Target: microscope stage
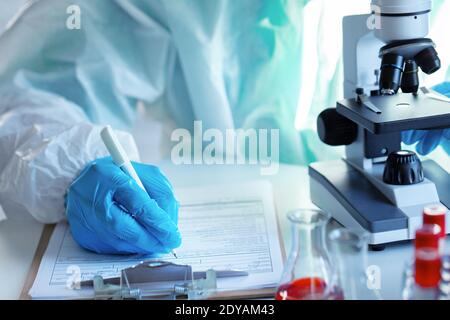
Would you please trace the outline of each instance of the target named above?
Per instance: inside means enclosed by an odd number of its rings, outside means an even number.
[[[337,103],[337,112],[373,133],[378,134],[397,132],[407,130],[420,129],[446,128],[450,127],[450,102],[437,99],[421,93],[417,95],[399,93],[391,96],[376,96],[366,97],[367,101],[360,103],[356,99],[342,100]]]

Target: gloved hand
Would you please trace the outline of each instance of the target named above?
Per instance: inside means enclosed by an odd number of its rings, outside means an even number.
[[[416,149],[419,154],[424,155],[428,154],[436,148],[439,144],[443,142],[444,144],[443,146],[447,153],[450,153],[450,146],[445,142],[450,142],[450,129],[434,129],[432,130],[410,130],[402,132],[402,140],[404,143],[409,145],[414,144],[417,142]],[[434,90],[450,98],[450,82],[445,82],[432,88]]]
[[[178,214],[178,203],[174,197],[170,183],[157,167],[136,163],[132,163],[148,193],[140,188],[137,183],[112,162],[111,157],[97,159],[87,165],[71,185],[68,191],[66,202],[66,212],[73,237],[82,247],[100,253],[116,254],[137,253],[166,253],[180,245],[181,237],[177,226]]]

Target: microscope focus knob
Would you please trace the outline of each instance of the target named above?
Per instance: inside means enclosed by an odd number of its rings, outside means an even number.
[[[397,185],[407,185],[419,183],[424,180],[424,176],[421,161],[413,151],[402,150],[390,153],[387,159],[384,170],[383,177],[383,181],[388,184]]]
[[[320,113],[317,119],[317,129],[320,140],[328,145],[335,146],[348,145],[352,143],[356,140],[357,136],[357,126],[355,123],[341,115],[336,111],[336,108],[330,108],[326,109]]]

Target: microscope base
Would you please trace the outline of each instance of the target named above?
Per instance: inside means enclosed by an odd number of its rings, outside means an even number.
[[[323,210],[330,213],[334,219],[344,226],[357,231],[363,230],[369,233],[369,245],[377,245],[413,239],[415,229],[421,225],[421,207],[417,208],[416,216],[410,216],[394,205],[360,172],[342,160],[312,163],[309,168],[311,198],[313,203]],[[448,209],[450,205],[450,175],[432,160],[423,161],[424,175],[435,183],[441,201]],[[447,212],[447,230],[450,231],[450,216]]]

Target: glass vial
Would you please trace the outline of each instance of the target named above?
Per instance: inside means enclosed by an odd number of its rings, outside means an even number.
[[[339,228],[330,232],[329,236],[331,252],[332,257],[336,267],[336,286],[341,289],[342,298],[346,300],[376,300],[381,299],[379,291],[380,281],[379,276],[379,272],[368,274],[367,254],[368,246],[368,234],[363,232],[355,232],[348,229]]]

